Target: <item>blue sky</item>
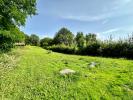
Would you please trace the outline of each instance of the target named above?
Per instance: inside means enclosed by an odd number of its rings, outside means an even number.
[[[41,38],[46,37],[53,37],[58,30],[62,27],[65,27],[69,29],[75,34],[80,31],[84,32],[85,34],[90,33],[96,33],[98,37],[102,39],[107,39],[111,33],[114,39],[121,37],[125,37],[129,34],[133,32],[133,0],[37,0],[37,11],[38,15],[31,17],[28,18],[25,27],[21,27],[21,30],[30,35],[30,34],[34,33],[40,36]]]

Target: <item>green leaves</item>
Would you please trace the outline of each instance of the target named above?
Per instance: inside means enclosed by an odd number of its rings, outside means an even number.
[[[11,26],[16,26],[25,25],[26,19],[28,16],[29,15],[31,16],[36,14],[36,0],[9,0],[11,1],[7,0],[0,0],[0,24],[1,24],[0,28],[4,28],[8,29],[10,25]]]
[[[36,46],[40,45],[39,44],[39,37],[37,35],[33,34],[30,36],[30,41],[31,45]]]
[[[84,46],[85,40],[85,38],[82,32],[78,32],[75,39],[78,47],[81,48],[85,47]]]
[[[4,30],[0,30],[0,51],[5,52],[11,50],[11,49],[13,46],[15,42],[23,42],[24,40],[24,36],[23,32],[19,31],[19,29],[17,28],[12,28],[14,29],[10,29],[10,31]]]
[[[73,32],[71,32],[66,28],[61,28],[57,33],[54,38],[54,42],[55,44],[59,44],[72,45],[74,36],[72,33]]]
[[[0,0],[0,31],[1,29],[0,34],[0,51],[8,51],[12,48],[14,43],[17,42],[23,42],[25,37],[23,32],[22,32],[16,27],[23,25],[24,27],[26,20],[26,19],[29,15],[31,16],[36,14],[36,0]]]

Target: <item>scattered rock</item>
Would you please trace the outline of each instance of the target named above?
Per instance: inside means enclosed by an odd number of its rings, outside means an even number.
[[[89,64],[89,68],[93,68],[97,66],[97,63],[96,62],[92,62]]]
[[[76,71],[69,69],[64,69],[60,71],[60,74],[63,75],[73,74],[77,72]]]

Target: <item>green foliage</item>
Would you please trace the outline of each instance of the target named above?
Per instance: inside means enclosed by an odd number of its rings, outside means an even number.
[[[32,16],[30,15],[35,15],[36,13],[36,0],[0,0],[0,31],[1,29],[0,34],[0,51],[7,51],[11,50],[12,46],[13,48],[14,43],[19,42],[24,42],[24,37],[25,39],[24,33],[20,31],[17,27],[21,25],[25,25],[26,19],[29,15]]]
[[[122,40],[114,41],[112,40],[112,36],[110,36],[110,39],[105,41],[103,41],[97,40],[97,38],[96,34],[88,33],[85,38],[84,35],[82,32],[78,32],[74,40],[73,37],[74,37],[73,35],[68,29],[64,28],[62,28],[56,35],[53,40],[53,44],[51,44],[55,46],[53,46],[49,47],[46,42],[46,47],[44,48],[48,49],[47,48],[57,52],[72,54],[88,55],[97,56],[112,57],[116,57],[120,58],[120,57],[124,58],[133,59],[133,35],[131,36],[126,40]],[[63,46],[61,45],[62,43],[63,45]]]
[[[115,42],[110,42],[112,43],[108,42],[110,43],[106,42],[102,45],[101,46],[102,51],[101,49],[101,54],[102,56],[111,57],[119,57],[128,58],[132,58],[133,60],[133,44],[130,43],[126,41],[119,41]]]
[[[54,45],[47,48],[47,49],[57,52],[69,54],[75,54],[76,53],[76,49],[72,46],[67,46],[63,44],[59,45]]]
[[[1,52],[5,52],[11,50],[12,46],[13,48],[14,39],[14,35],[10,34],[10,31],[0,31],[0,50]]]
[[[39,46],[39,37],[37,35],[33,34],[31,34],[30,39],[30,45],[35,46]]]
[[[30,36],[26,34],[25,35],[25,43],[26,45],[30,45]]]
[[[82,32],[78,32],[75,38],[76,42],[78,48],[83,48],[85,43],[85,38],[83,33]]]
[[[13,47],[15,42],[19,42],[24,41],[24,36],[23,32],[21,32],[17,29],[19,28],[13,28],[11,29],[9,30],[11,31],[1,30],[0,33],[0,50],[1,52],[5,52],[10,51],[12,47]]]
[[[25,36],[23,32],[18,29],[20,28],[14,27],[16,28],[11,28],[10,30],[10,34],[13,34],[14,36],[14,42],[24,42],[25,38]]]
[[[46,53],[49,51],[37,47],[25,46],[27,47],[15,49],[14,53],[13,53],[16,58],[12,60],[12,55],[7,57],[0,55],[0,96],[0,100],[133,100],[133,61],[131,60],[118,59],[114,59],[98,57],[93,57],[62,54],[53,52],[50,54]],[[76,74],[64,77],[59,76],[60,69],[61,70],[66,68],[68,68],[73,70],[77,72]],[[88,66],[91,62],[95,62],[99,63],[98,67],[93,68],[89,70]],[[12,66],[7,68],[7,67],[3,69],[1,65],[4,64]],[[16,63],[14,67],[11,62],[19,58],[19,59]],[[16,56],[17,53],[17,58]],[[6,69],[6,74],[5,72]]]
[[[36,13],[36,0],[0,0],[0,30],[1,28],[4,29],[9,29],[10,27],[18,25],[18,26],[23,25],[25,25],[26,17],[27,19],[28,15],[35,15]]]
[[[40,43],[39,39],[40,40],[39,38],[40,37],[35,34],[31,34],[30,36],[26,34],[25,35],[25,44],[28,45],[39,46],[39,41]]]
[[[97,41],[96,36],[96,34],[90,33],[86,35],[86,45],[88,45],[93,42],[96,42]]]
[[[88,55],[99,56],[100,52],[99,53],[100,47],[101,46],[99,42],[91,42],[93,43],[88,43],[90,44],[85,47],[79,50],[79,54]]]
[[[72,45],[73,44],[73,40],[74,36],[72,33],[73,32],[71,32],[66,28],[61,28],[57,33],[54,38],[53,40],[55,44],[59,44]]]
[[[48,46],[52,46],[53,42],[53,39],[47,37],[40,40],[40,46],[44,48]]]

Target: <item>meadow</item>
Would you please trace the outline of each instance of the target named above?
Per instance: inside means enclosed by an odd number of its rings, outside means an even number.
[[[31,46],[25,46],[27,47],[17,48],[13,49],[11,52],[4,54],[0,54],[0,100],[42,100],[40,99],[47,100],[133,100],[133,61],[120,58],[118,59],[95,57],[75,55],[71,55],[52,52],[46,50],[39,47]],[[77,72],[71,75],[63,75],[65,76],[60,75],[59,71],[66,68],[68,68]],[[91,62],[95,62],[99,64],[95,68],[90,68],[89,65]]]

